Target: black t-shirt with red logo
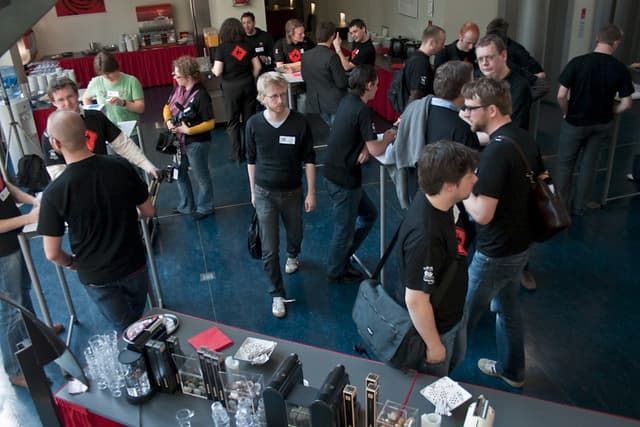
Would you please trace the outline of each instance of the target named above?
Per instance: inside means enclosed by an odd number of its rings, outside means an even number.
[[[453,281],[449,283],[437,307],[433,308],[438,333],[443,334],[456,325],[462,318],[468,282],[467,267],[466,232],[462,223],[463,215],[454,213],[455,207],[443,212],[432,205],[422,192],[418,192],[414,198],[398,234],[399,262],[399,273],[400,283],[407,288],[424,292],[431,295],[437,292],[442,283],[442,277],[453,261],[457,260],[456,271]],[[396,295],[398,302],[404,305],[404,296]]]
[[[215,55],[215,60],[223,62],[224,66],[222,75],[222,79],[227,81],[240,80],[252,76],[252,58],[256,55],[253,46],[244,40],[243,41],[222,43],[216,50]]]
[[[283,38],[277,41],[274,48],[274,56],[276,62],[291,63],[295,63],[301,61],[302,55],[307,51],[315,47],[315,43],[306,37],[301,43],[288,44],[285,38]]]
[[[98,154],[108,154],[106,144],[116,139],[122,131],[100,111],[90,110],[85,110],[82,114],[86,128],[85,135],[87,147],[91,152]],[[48,136],[45,131],[42,136],[41,141],[42,147],[45,154],[45,162],[46,166],[57,165],[66,163],[62,155],[55,152],[50,143]]]
[[[376,55],[376,51],[371,39],[361,43],[354,42],[352,48],[350,58],[350,62],[357,66],[364,64],[375,65]]]

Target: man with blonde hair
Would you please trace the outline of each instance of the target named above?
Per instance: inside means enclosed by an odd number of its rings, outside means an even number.
[[[287,108],[287,81],[282,74],[275,72],[267,72],[259,77],[257,82],[258,100],[265,106],[265,110],[252,116],[248,121],[246,127],[247,165],[251,194],[251,203],[255,207],[260,227],[263,267],[269,278],[270,285],[269,292],[272,298],[272,315],[282,319],[286,314],[285,303],[295,301],[286,299],[280,266],[279,249],[279,220],[282,219],[287,238],[285,273],[290,274],[295,273],[299,267],[298,256],[301,250],[302,236],[302,209],[309,213],[316,207],[315,173],[315,156],[312,132],[304,115]],[[307,184],[307,195],[303,198],[302,173],[304,167]]]

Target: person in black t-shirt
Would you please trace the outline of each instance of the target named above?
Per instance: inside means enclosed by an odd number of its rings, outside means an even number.
[[[378,78],[374,66],[364,64],[355,68],[349,77],[349,93],[341,100],[329,138],[324,169],[326,186],[333,205],[334,217],[334,230],[328,257],[327,274],[330,282],[354,282],[362,279],[363,275],[350,264],[350,258],[367,236],[377,217],[377,209],[362,188],[362,176],[361,165],[370,159],[371,155],[375,156],[383,153],[387,146],[394,139],[395,131],[391,129],[384,133],[382,141],[378,141],[372,127],[371,112],[366,103],[375,97],[378,85]]]
[[[409,93],[407,98],[409,102],[426,96],[433,93],[433,88],[434,70],[430,62],[430,56],[439,53],[444,47],[446,36],[445,30],[437,26],[433,25],[427,27],[423,32],[421,45],[411,58],[408,59],[403,68],[404,87],[408,89]]]
[[[302,239],[302,207],[307,212],[311,212],[316,206],[315,173],[315,156],[311,129],[304,116],[287,108],[287,81],[281,73],[269,72],[259,77],[257,84],[259,101],[265,106],[266,110],[251,117],[246,125],[247,165],[251,194],[251,201],[256,210],[260,227],[260,235],[262,246],[262,261],[270,281],[270,293],[272,297],[272,314],[279,319],[286,315],[285,302],[292,302],[286,298],[279,262],[279,218],[282,218],[287,238],[287,257],[285,268],[287,274],[295,273],[299,266],[298,256],[300,252]],[[302,178],[302,164],[304,168],[307,182],[307,194],[303,201]]]
[[[478,162],[478,153],[458,143],[443,140],[427,145],[422,151],[418,165],[420,188],[406,214],[398,234],[399,258],[399,279],[404,288],[404,301],[419,337],[413,348],[420,361],[416,366],[406,366],[435,376],[447,376],[464,358],[466,347],[466,326],[463,316],[467,284],[467,252],[465,248],[465,229],[460,224],[461,214],[456,204],[469,197],[477,178],[474,172]]]
[[[274,55],[277,67],[282,68],[285,73],[294,73],[301,71],[301,59],[304,53],[314,47],[316,44],[305,36],[305,29],[303,23],[296,19],[289,19],[285,25],[285,37],[277,41],[274,48]]]
[[[260,72],[261,65],[253,47],[245,39],[245,34],[241,22],[235,18],[227,18],[222,24],[219,35],[221,45],[216,50],[214,64],[212,68],[213,74],[222,78],[222,87],[225,103],[225,108],[229,118],[227,125],[227,131],[232,143],[232,160],[239,162],[245,161],[245,149],[242,142],[243,125],[256,110],[256,95],[255,80]]]
[[[68,111],[56,111],[49,118],[47,129],[53,148],[63,154],[68,163],[65,171],[47,187],[42,196],[37,232],[42,235],[45,255],[51,262],[77,271],[80,281],[86,285],[85,289],[100,311],[117,330],[121,331],[141,316],[145,307],[148,285],[145,251],[138,229],[138,217],[152,217],[155,212],[145,184],[130,165],[121,159],[94,154],[86,147],[84,134],[85,126],[79,114]],[[62,249],[62,239],[65,232],[65,223],[68,223],[70,244],[73,255]]]
[[[241,21],[245,34],[246,40],[253,46],[255,55],[259,58],[262,66],[260,73],[264,73],[275,69],[275,61],[273,56],[274,52],[274,42],[271,34],[255,26],[255,15],[251,12],[244,12],[241,17]]]
[[[570,204],[573,214],[582,215],[587,207],[598,208],[598,204],[590,201],[600,150],[609,143],[614,115],[631,108],[632,102],[631,95],[634,91],[630,72],[625,65],[612,55],[620,44],[623,34],[616,25],[609,24],[601,29],[598,35],[596,47],[593,52],[573,58],[562,71],[559,79],[560,83],[557,98],[564,116],[559,136],[558,157],[554,178],[558,189]],[[575,196],[571,198],[573,170],[582,151],[583,154],[575,187]],[[617,93],[620,99],[619,103],[613,102]]]
[[[78,88],[76,83],[71,79],[65,77],[53,80],[48,87],[48,95],[53,105],[59,110],[76,112],[82,115],[86,126],[86,140],[87,148],[92,152],[99,154],[108,154],[106,143],[109,143],[113,151],[151,175],[157,178],[157,169],[147,158],[141,149],[101,112],[93,110],[82,110],[79,103]],[[45,157],[45,163],[48,172],[53,180],[65,169],[65,159],[53,149],[46,131],[42,134],[41,143]]]
[[[348,58],[342,53],[342,40],[337,32],[333,43],[334,48],[340,59],[342,65],[345,71],[350,71],[357,66],[363,64],[375,65],[376,55],[375,49],[365,24],[361,19],[354,19],[348,24],[349,32],[353,40],[350,57]]]
[[[476,61],[475,46],[479,38],[479,27],[474,22],[465,22],[461,27],[458,35],[458,39],[445,47],[442,51],[437,54],[434,60],[434,67],[436,68],[448,61],[454,60],[458,60],[471,63],[476,70],[478,66]]]
[[[518,126],[526,130],[528,129],[530,111],[532,99],[531,89],[527,79],[516,70],[512,70],[507,64],[507,51],[502,39],[495,35],[487,35],[479,40],[476,47],[476,54],[480,72],[475,74],[478,78],[483,75],[498,80],[505,80],[510,84],[511,107],[511,120]]]
[[[466,300],[470,333],[488,309],[496,314],[497,360],[483,359],[478,360],[478,367],[485,374],[498,377],[513,387],[523,387],[525,378],[525,361],[524,328],[518,294],[523,269],[527,262],[533,231],[530,225],[530,210],[532,194],[530,187],[529,171],[522,159],[524,155],[535,175],[543,175],[545,171],[538,148],[530,135],[512,123],[509,115],[511,108],[508,83],[484,77],[463,86],[462,93],[466,101],[462,111],[474,131],[481,131],[489,134],[491,139],[483,151],[478,172],[478,181],[471,196],[464,201],[465,208],[477,224],[476,250],[469,268],[469,287]]]

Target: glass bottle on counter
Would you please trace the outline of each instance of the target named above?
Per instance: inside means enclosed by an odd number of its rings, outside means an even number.
[[[224,407],[221,402],[217,401],[211,405],[211,414],[215,427],[230,427],[230,419],[226,409]]]

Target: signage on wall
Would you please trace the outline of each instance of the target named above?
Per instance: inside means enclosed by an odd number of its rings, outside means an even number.
[[[586,13],[586,8],[582,8],[580,14],[579,24],[578,29],[578,38],[583,38],[585,29]]]
[[[233,6],[245,6],[249,5],[249,1],[251,0],[232,0],[233,2]]]
[[[100,13],[106,12],[104,0],[60,0],[55,4],[57,16],[68,16],[85,14]]]

